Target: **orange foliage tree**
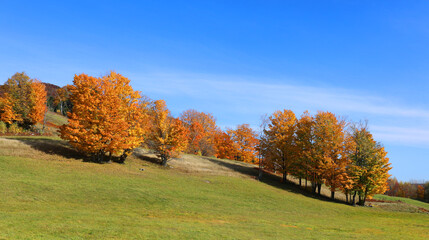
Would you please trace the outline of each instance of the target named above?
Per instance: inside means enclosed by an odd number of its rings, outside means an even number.
[[[258,136],[256,132],[251,128],[250,128],[249,124],[242,124],[237,126],[236,130],[229,129],[227,132],[231,139],[236,145],[235,149],[236,155],[236,160],[237,160],[249,163],[255,163],[257,155],[256,147],[258,146]]]
[[[208,113],[201,112],[191,109],[183,112],[180,116],[180,121],[184,122],[185,126],[188,130],[189,134],[188,138],[190,143],[187,149],[187,152],[193,154],[200,154],[204,156],[210,156],[215,154],[216,152],[214,141],[214,136],[217,130],[216,121],[212,114]]]
[[[21,117],[13,111],[13,100],[8,93],[3,93],[3,96],[0,96],[0,121],[2,121],[8,124],[12,124],[15,121],[22,121]]]
[[[324,180],[326,185],[330,186],[331,192],[331,197],[334,198],[335,191],[340,188],[347,179],[346,166],[348,165],[349,161],[347,149],[345,132],[346,122],[340,119],[332,113],[328,112],[318,112],[315,117],[314,133],[315,139],[315,159],[316,163],[313,170],[316,176],[315,180],[318,185],[318,191],[320,195],[321,184]]]
[[[71,145],[84,152],[92,155],[94,161],[100,162],[104,161],[105,155],[109,152],[109,161],[113,155],[119,156],[119,162],[124,162],[127,156],[137,147],[143,142],[148,120],[146,106],[148,102],[140,101],[140,93],[133,90],[129,84],[129,80],[121,75],[111,71],[109,75],[99,78],[89,76],[85,74],[75,75],[73,84],[70,88],[70,99],[73,105],[73,109],[69,116],[69,123],[60,128],[61,137],[69,141]]]
[[[45,115],[47,111],[47,104],[46,106],[47,98],[47,94],[46,89],[44,84],[38,80],[33,80],[31,83],[32,92],[31,93],[31,99],[33,103],[33,105],[31,109],[29,114],[29,118],[31,119],[33,125],[37,123],[42,123],[44,119]]]
[[[314,143],[315,138],[314,133],[314,122],[313,118],[308,111],[305,111],[297,122],[296,135],[296,139],[297,153],[294,165],[295,174],[300,180],[300,186],[301,184],[301,178],[305,178],[307,187],[307,180],[314,182],[315,178],[312,172],[314,162],[314,150],[315,152]]]
[[[295,131],[296,127],[296,118],[294,113],[291,110],[275,111],[269,118],[267,129],[264,132],[264,140],[263,154],[265,159],[274,170],[280,170],[283,175],[283,180],[285,183],[288,174],[292,169],[292,165],[295,160],[296,156]]]
[[[166,166],[167,162],[171,157],[177,157],[180,153],[186,149],[188,143],[187,141],[188,131],[185,127],[181,120],[171,117],[168,109],[164,100],[158,100],[154,102],[151,111],[151,119],[152,117],[151,125],[146,144],[150,149],[154,150],[157,156],[161,158],[162,164],[164,166]]]
[[[221,130],[217,130],[214,137],[214,141],[216,152],[215,157],[234,160],[235,156],[237,156],[238,147],[236,143],[232,140],[230,135]]]

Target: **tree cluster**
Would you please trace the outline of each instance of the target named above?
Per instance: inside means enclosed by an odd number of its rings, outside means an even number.
[[[215,156],[219,158],[223,158],[251,163],[255,163],[257,154],[256,148],[258,141],[256,132],[247,124],[242,124],[237,126],[236,129],[227,129],[226,131],[222,131],[216,124],[216,120],[212,114],[197,111],[193,109],[184,111],[181,115],[180,119],[188,131],[187,137],[189,145],[186,149],[186,153],[207,156]]]
[[[389,178],[387,181],[388,186],[388,190],[385,193],[386,195],[393,196],[401,197],[410,198],[422,201],[429,202],[429,181],[425,182],[407,182],[399,181],[395,178]]]
[[[211,113],[198,112],[192,109],[184,111],[179,118],[172,117],[164,100],[153,101],[141,96],[139,92],[133,90],[128,79],[112,71],[110,74],[102,77],[93,77],[85,74],[75,75],[73,84],[56,90],[54,101],[54,105],[60,106],[63,113],[63,106],[73,106],[68,114],[69,122],[60,128],[61,137],[69,142],[72,146],[89,155],[96,162],[114,161],[124,162],[126,158],[136,147],[143,146],[153,150],[161,160],[162,165],[166,165],[169,159],[178,155],[182,152],[206,156],[216,156],[248,162],[255,162],[257,153],[255,149],[258,143],[256,133],[246,124],[240,125],[235,129],[229,129],[223,132],[216,124],[216,120]]]
[[[238,125],[235,129],[221,130],[216,124],[216,119],[212,114],[197,111],[192,109],[184,111],[178,118],[173,117],[163,100],[152,101],[131,87],[129,79],[115,72],[111,72],[106,76],[94,77],[83,74],[74,76],[73,84],[60,88],[53,85],[49,87],[50,101],[48,105],[64,114],[68,115],[69,123],[60,127],[61,137],[97,162],[116,161],[123,163],[136,147],[143,146],[153,150],[161,160],[162,165],[166,165],[168,160],[183,152],[205,156],[213,156],[251,163],[260,163],[265,169],[281,173],[286,182],[288,173],[300,179],[311,182],[312,190],[320,194],[322,183],[329,187],[333,198],[336,191],[341,190],[347,195],[347,200],[354,203],[357,195],[360,204],[364,204],[366,198],[377,193],[384,193],[387,189],[387,180],[389,176],[390,164],[383,146],[374,140],[365,124],[351,124],[330,112],[319,112],[313,116],[306,112],[298,119],[291,110],[277,111],[263,121],[263,130],[258,134],[247,124]],[[47,94],[45,85],[37,80],[31,79],[23,73],[16,73],[0,88],[0,120],[6,124],[18,123],[24,126],[30,126],[42,121],[47,110]]]
[[[5,84],[1,86],[0,93],[0,121],[4,122],[9,127],[17,125],[25,129],[30,129],[37,123],[42,123],[44,119],[47,108],[46,106],[47,96],[45,85],[37,79],[30,79],[24,72],[15,74],[10,78],[9,78]]]
[[[292,110],[277,111],[268,118],[261,137],[259,148],[265,169],[283,173],[283,181],[286,181],[287,175],[290,174],[300,179],[311,182],[313,191],[320,194],[322,183],[330,188],[332,199],[337,190],[343,191],[347,197],[347,201],[354,203],[357,195],[361,205],[365,204],[365,199],[377,193],[384,193],[387,188],[386,182],[389,176],[390,164],[383,146],[375,141],[365,125],[361,124],[351,125],[331,112],[319,112],[312,117],[307,111],[298,120]]]

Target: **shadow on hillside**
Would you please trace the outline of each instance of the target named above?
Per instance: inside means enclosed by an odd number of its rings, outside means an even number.
[[[215,159],[207,157],[201,157],[211,162],[224,167],[228,168],[232,170],[240,173],[245,175],[257,177],[258,175],[258,170],[250,167],[244,166],[238,164],[228,163],[228,162]]]
[[[291,192],[299,194],[312,198],[330,202],[335,202],[344,204],[348,204],[347,203],[338,199],[334,200],[326,196],[313,193],[310,188],[310,183],[308,188],[305,188],[305,186],[300,186],[290,181],[282,182],[282,177],[268,172],[264,171],[262,177],[259,181],[268,185],[285,190]],[[203,157],[207,160],[211,162],[238,172],[242,174],[247,175],[253,178],[258,179],[258,175],[259,171],[257,167],[241,166],[243,165],[236,164],[214,159],[213,158]]]
[[[34,149],[45,153],[51,155],[55,155],[66,158],[70,159],[81,160],[85,161],[87,158],[85,155],[72,148],[67,142],[59,140],[55,140],[46,138],[41,138],[37,139],[29,137],[27,138],[22,137],[18,138],[11,138],[17,140],[29,146]]]
[[[153,157],[147,156],[142,153],[138,152],[134,152],[133,155],[134,156],[139,159],[144,161],[151,162],[151,163],[158,164],[158,166],[161,162],[161,160],[155,157]]]

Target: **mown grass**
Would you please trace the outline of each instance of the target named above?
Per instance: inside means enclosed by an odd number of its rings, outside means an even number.
[[[25,148],[17,139],[8,146],[6,141],[0,142],[0,239],[429,239],[429,214],[393,212],[367,207],[356,207],[315,199],[293,191],[247,178],[235,176],[192,174],[177,169],[163,168],[155,164],[132,157],[123,165],[117,164],[98,164],[83,162],[78,158],[62,157],[55,154],[44,153],[41,149],[35,150],[38,154],[27,149],[28,154],[13,155],[8,149],[15,144]],[[45,137],[39,141],[46,141]]]

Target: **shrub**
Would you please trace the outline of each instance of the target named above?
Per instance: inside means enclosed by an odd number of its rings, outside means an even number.
[[[0,122],[0,133],[3,134],[7,132],[7,126],[5,122],[1,121]]]
[[[23,131],[23,129],[19,127],[17,123],[13,123],[13,124],[9,126],[9,133],[18,134],[18,133],[22,133]]]

